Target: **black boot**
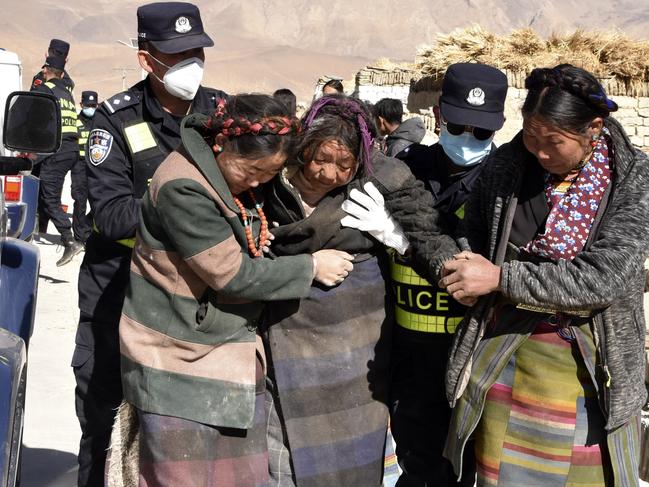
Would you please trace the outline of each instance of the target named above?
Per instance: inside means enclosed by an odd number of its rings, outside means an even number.
[[[63,245],[64,249],[63,256],[57,261],[56,266],[62,266],[72,261],[73,257],[79,253],[84,250],[84,245],[80,242],[73,238],[63,240]]]

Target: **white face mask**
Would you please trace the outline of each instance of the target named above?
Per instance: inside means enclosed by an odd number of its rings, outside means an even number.
[[[91,118],[94,116],[96,109],[95,107],[83,107],[82,110],[83,114],[88,117]]]
[[[193,100],[199,88],[202,81],[204,69],[204,64],[202,60],[196,57],[189,58],[181,61],[171,67],[161,62],[149,53],[153,59],[161,65],[169,68],[162,80],[152,73],[154,77],[163,83],[166,90],[172,95],[178,98],[189,101]]]

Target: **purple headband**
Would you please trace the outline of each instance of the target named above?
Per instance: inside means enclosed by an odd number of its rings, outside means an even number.
[[[353,99],[333,96],[324,96],[315,102],[311,107],[305,119],[305,128],[309,129],[312,125],[321,109],[327,105],[335,105],[343,108],[341,115],[353,121],[355,115],[361,136],[361,151],[360,164],[367,168],[368,172],[372,172],[371,157],[371,151],[373,143],[373,138],[370,132],[362,110],[357,102]]]

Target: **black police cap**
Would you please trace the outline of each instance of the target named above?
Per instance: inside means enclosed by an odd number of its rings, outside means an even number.
[[[508,85],[506,75],[492,66],[474,63],[457,63],[448,67],[443,80],[440,101],[440,110],[443,117],[446,121],[461,125],[467,125],[492,130],[499,130],[504,125],[504,108]]]
[[[139,7],[137,11],[138,25],[138,40],[146,41],[159,51],[168,54],[173,54],[196,48],[210,47],[214,45],[213,41],[204,31],[199,10],[194,4],[179,2],[158,2]]]
[[[51,39],[48,50],[49,53],[67,58],[69,52],[70,46],[68,42],[58,39]]]
[[[51,55],[47,57],[44,66],[60,70],[64,70],[65,66],[65,57],[57,55]]]
[[[93,91],[82,91],[81,102],[82,106],[90,107],[97,106],[98,102],[98,96],[97,92]]]

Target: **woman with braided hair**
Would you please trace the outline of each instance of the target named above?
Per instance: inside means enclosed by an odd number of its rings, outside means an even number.
[[[268,484],[264,379],[266,363],[257,325],[264,301],[307,297],[313,280],[325,288],[342,281],[352,268],[350,254],[329,249],[273,259],[262,256],[261,248],[268,244],[268,228],[260,187],[280,171],[300,127],[282,104],[265,95],[239,95],[221,103],[214,116],[190,115],[183,120],[181,128],[182,145],[165,160],[155,174],[142,201],[140,222],[131,265],[131,279],[122,313],[120,328],[122,378],[125,400],[136,410],[139,429],[139,486],[181,486],[260,487]]]
[[[534,69],[526,80],[528,94],[523,106],[523,130],[511,142],[500,147],[484,171],[465,210],[466,250],[445,265],[440,283],[456,300],[473,306],[456,332],[446,377],[448,399],[455,406],[445,452],[460,475],[462,452],[470,435],[475,438],[479,486],[563,485],[616,486],[638,485],[640,411],[646,400],[644,373],[643,265],[649,249],[649,160],[632,145],[620,124],[609,115],[617,109],[594,76],[581,68],[564,64],[551,69]]]
[[[269,445],[273,485],[307,487],[381,486],[388,419],[387,396],[392,307],[386,283],[388,261],[384,244],[397,248],[402,253],[406,250],[412,222],[402,218],[399,209],[407,205],[423,224],[420,230],[439,235],[434,226],[436,220],[431,197],[401,161],[384,156],[373,145],[377,134],[372,115],[360,100],[331,94],[316,100],[302,118],[302,130],[295,157],[288,161],[286,169],[266,186],[265,209],[269,221],[277,222],[271,252],[283,256],[329,249],[343,250],[355,256],[353,271],[336,287],[326,289],[315,282],[308,296],[301,299],[273,303],[266,308],[264,337],[269,365],[269,377],[274,383],[276,408],[281,418],[270,418]],[[356,228],[341,227],[341,220],[347,215],[341,206],[351,192],[367,186],[370,181],[375,199],[384,199],[387,207],[394,212],[395,220],[385,219],[384,231],[371,235]],[[455,249],[451,238],[439,237],[439,245]]]

